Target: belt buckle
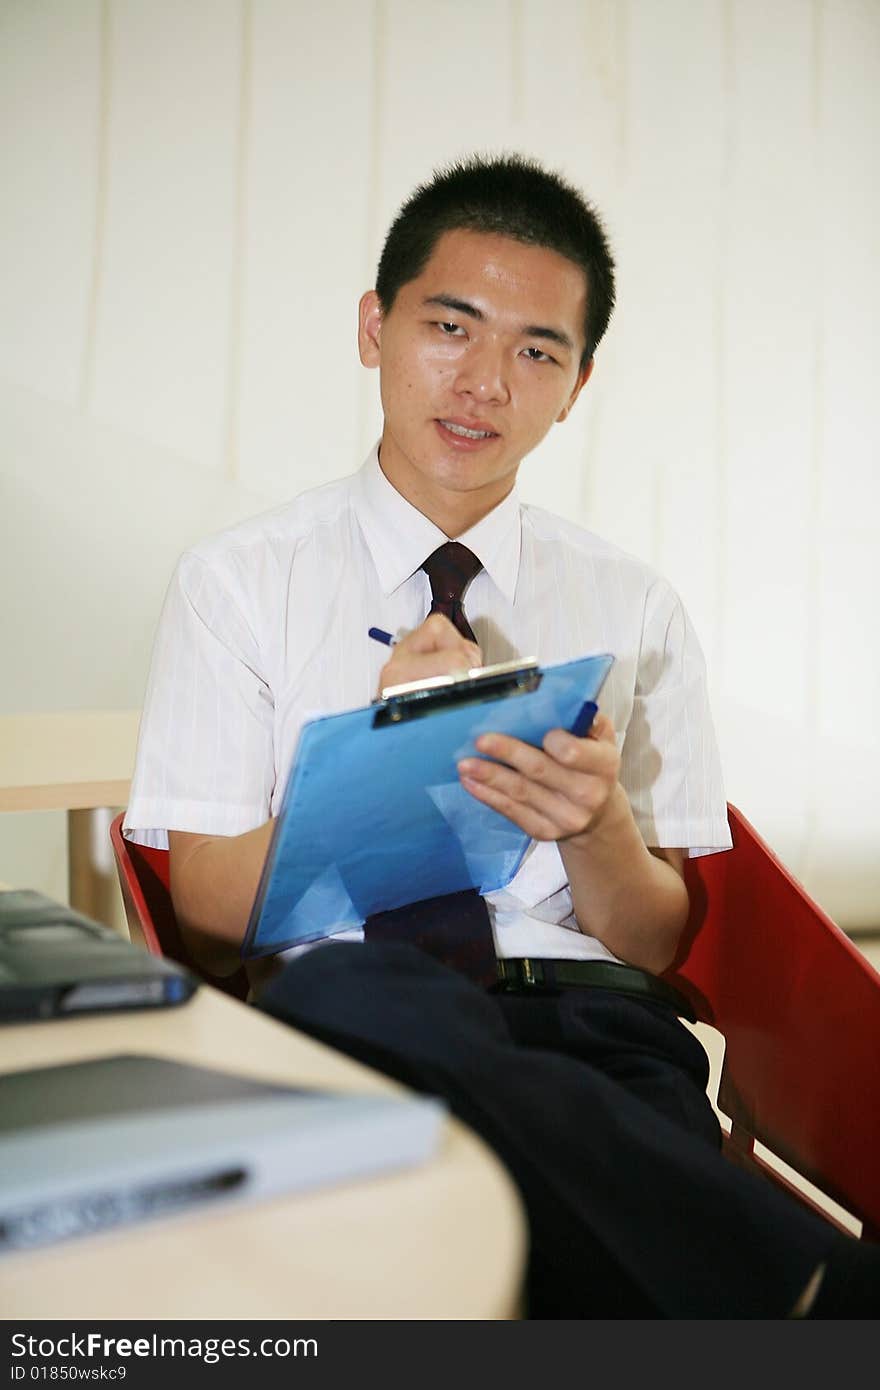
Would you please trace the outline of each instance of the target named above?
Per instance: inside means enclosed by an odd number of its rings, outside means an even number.
[[[523,958],[499,958],[499,984],[502,992],[524,992],[543,991],[552,987],[550,981],[546,980],[543,962],[524,956]]]
[[[530,988],[538,988],[542,986],[544,981],[544,972],[542,964],[529,958],[522,958],[520,967],[522,979],[526,986]]]

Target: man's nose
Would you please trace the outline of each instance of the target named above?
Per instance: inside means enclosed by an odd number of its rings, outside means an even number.
[[[477,402],[503,404],[510,399],[505,357],[500,345],[471,343],[459,367],[456,388],[460,394],[467,394]]]

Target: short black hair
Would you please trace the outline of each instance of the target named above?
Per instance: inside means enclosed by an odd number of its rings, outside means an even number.
[[[608,326],[615,301],[614,263],[605,231],[596,209],[558,173],[548,171],[536,161],[519,155],[493,157],[473,155],[435,170],[431,180],[418,186],[401,207],[386,237],[377,272],[376,289],[383,310],[389,312],[401,288],[421,274],[442,234],[456,229],[499,235],[553,250],[583,269],[587,284],[585,344],[581,365],[588,363]]]

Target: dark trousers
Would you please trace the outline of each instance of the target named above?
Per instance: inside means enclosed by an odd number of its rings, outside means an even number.
[[[330,943],[291,962],[262,993],[258,1007],[415,1089],[444,1098],[454,1114],[482,1137],[502,1159],[519,1187],[529,1219],[530,1249],[526,1291],[528,1317],[542,1318],[785,1318],[817,1266],[845,1239],[765,1181],[734,1167],[721,1156],[719,1129],[705,1092],[709,1066],[703,1049],[665,1004],[638,1001],[598,989],[567,990],[553,996],[492,995],[409,945]]]

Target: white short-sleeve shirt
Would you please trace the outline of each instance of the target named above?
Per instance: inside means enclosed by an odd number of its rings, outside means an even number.
[[[448,538],[386,481],[374,449],[361,470],[196,546],[181,558],[168,590],[155,643],[124,833],[134,841],[166,848],[168,829],[231,836],[253,829],[278,811],[301,725],[308,718],[369,704],[389,652],[367,635],[371,625],[401,634],[418,626],[430,608],[430,587],[420,564]],[[515,491],[460,539],[484,565],[466,592],[465,609],[487,663],[534,656],[544,665],[606,650],[616,657],[599,706],[612,719],[622,753],[621,780],[648,847],[681,847],[691,855],[729,848],[730,840],[718,751],[709,708],[702,653],[680,600],[667,583],[646,565],[576,525],[519,501]],[[534,843],[509,887],[486,897],[499,956],[615,959],[603,944],[578,929],[562,859],[554,843]]]

